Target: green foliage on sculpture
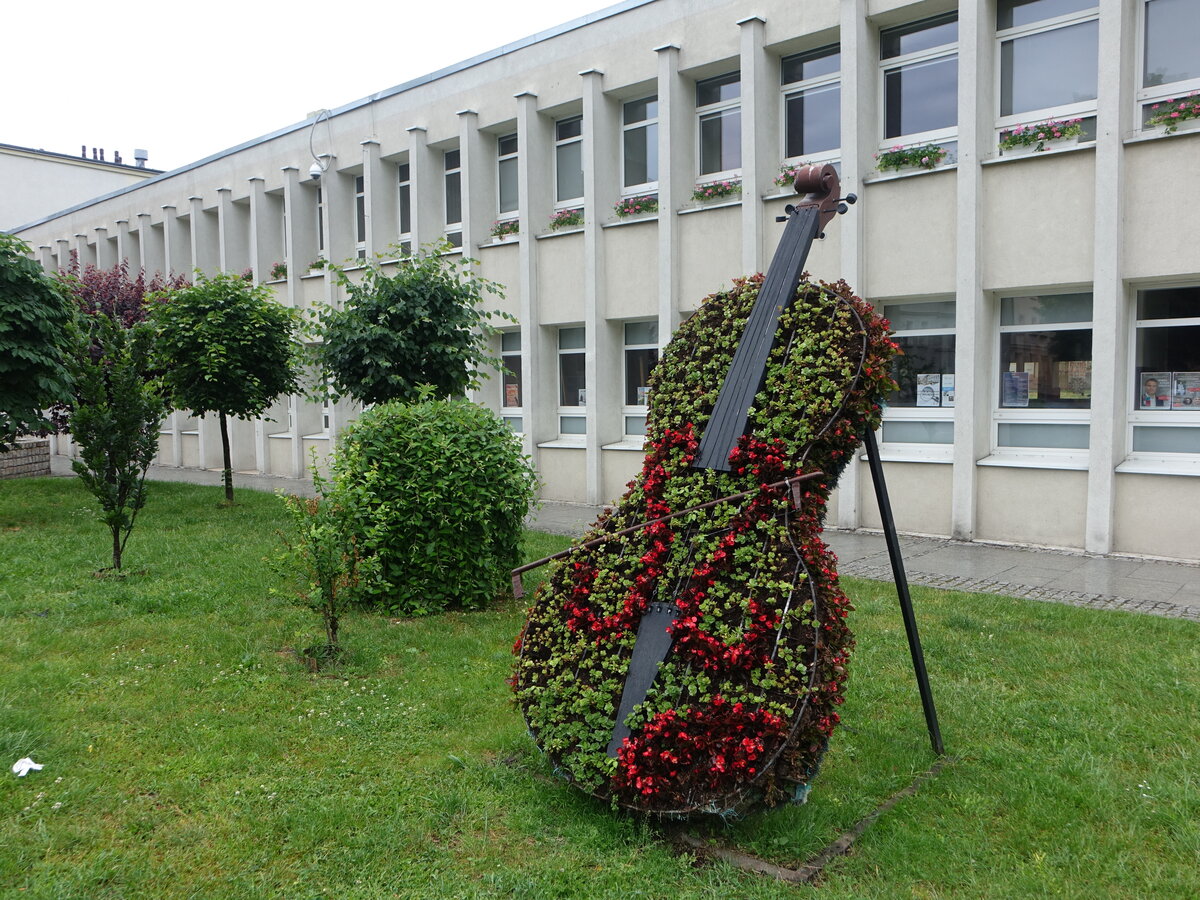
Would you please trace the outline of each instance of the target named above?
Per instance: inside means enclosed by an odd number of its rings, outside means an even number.
[[[100,505],[100,518],[112,535],[112,571],[121,571],[124,551],[138,514],[146,502],[145,475],[157,453],[160,427],[167,410],[159,377],[150,376],[153,334],[144,322],[123,327],[118,310],[109,313],[100,310],[81,314],[79,323],[70,327],[72,347],[66,361],[73,380],[73,395],[67,426],[80,452],[72,464],[73,469]]]
[[[483,368],[500,368],[501,362],[488,350],[496,330],[490,323],[493,318],[512,319],[504,313],[482,310],[485,294],[501,295],[501,287],[478,276],[474,262],[445,254],[443,245],[435,245],[403,259],[390,275],[376,262],[367,262],[360,281],[351,281],[343,271],[337,275],[348,296],[342,309],[324,308],[318,317],[323,328],[323,342],[315,347],[318,360],[338,396],[350,396],[364,403],[415,400],[420,386],[430,385],[436,397],[457,396],[478,385]]]
[[[34,260],[27,256],[29,246],[12,235],[0,233],[0,452],[20,434],[45,428],[49,424],[43,411],[69,397],[69,377],[64,366],[63,355],[68,345],[66,329],[74,314],[72,305],[65,294]]]
[[[561,772],[587,792],[633,810],[676,817],[705,812],[726,815],[805,796],[838,717],[853,639],[845,620],[851,604],[838,587],[834,558],[818,537],[827,497],[866,428],[877,427],[895,345],[887,338],[887,325],[842,282],[826,287],[802,282],[795,301],[784,311],[746,434],[730,454],[731,472],[690,468],[762,280],[758,275],[708,299],[675,335],[652,376],[648,452],[641,472],[615,509],[582,538],[584,542],[747,490],[748,497],[650,525],[586,551],[576,547],[540,590],[519,643],[513,686],[533,736]],[[632,731],[612,756],[607,753],[639,624],[652,603],[672,603],[680,612],[670,630],[672,643],[647,696],[625,720]],[[772,483],[814,470],[824,475],[802,485],[797,497]]]
[[[187,409],[199,417],[209,412],[218,412],[222,440],[226,502],[233,502],[232,473],[227,418],[249,419],[262,415],[281,394],[297,391],[299,378],[298,345],[296,338],[298,319],[294,311],[279,305],[270,289],[250,284],[233,273],[222,273],[209,277],[201,275],[195,284],[169,293],[152,305],[149,320],[156,330],[156,355],[170,400],[176,409]]]
[[[362,598],[378,608],[399,615],[424,615],[450,609],[472,609],[484,606],[509,588],[509,571],[519,564],[523,522],[536,488],[536,477],[511,430],[491,411],[462,399],[433,400],[429,392],[412,404],[386,403],[369,409],[342,434],[332,463],[333,499],[348,509],[359,530],[356,538],[364,556],[375,559],[376,570],[358,586]]]

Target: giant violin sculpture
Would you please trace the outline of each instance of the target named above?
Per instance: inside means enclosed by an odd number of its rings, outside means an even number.
[[[743,279],[707,299],[674,336],[652,374],[647,451],[641,472],[618,504],[561,559],[536,598],[520,640],[513,686],[532,736],[562,774],[585,791],[629,809],[662,815],[737,814],[755,805],[803,799],[836,723],[853,639],[844,619],[851,605],[838,586],[834,557],[819,537],[827,497],[865,430],[877,427],[881,394],[890,386],[891,344],[885,323],[841,281],[831,285],[799,282],[809,246],[840,205],[837,172],[829,165],[802,168],[795,186],[804,199],[788,211],[786,230],[767,275]]]

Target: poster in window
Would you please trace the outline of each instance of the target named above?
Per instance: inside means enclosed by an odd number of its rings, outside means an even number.
[[[940,405],[941,383],[941,375],[937,373],[917,374],[916,395],[916,406],[921,407],[936,407]]]
[[[1171,407],[1171,394],[1173,381],[1171,372],[1143,372],[1140,378],[1140,384],[1138,388],[1138,408],[1143,409],[1167,409]]]
[[[954,407],[955,403],[955,375],[952,373],[943,373],[941,376],[941,407]]]
[[[515,383],[504,384],[505,392],[505,396],[504,407],[520,407],[519,394],[519,385]]]
[[[586,406],[586,398],[587,392],[585,388],[579,388],[578,391],[578,401],[577,405],[582,406]]]
[[[1061,361],[1056,361],[1056,376],[1060,391],[1059,395],[1061,399],[1090,400],[1091,388],[1091,371],[1092,365],[1090,360],[1070,361]]]
[[[1002,387],[1001,406],[1008,408],[1028,407],[1030,396],[1030,372],[1023,372],[1010,371],[1002,373]]]
[[[1171,399],[1171,409],[1200,410],[1200,372],[1173,372],[1174,387]]]
[[[1028,399],[1037,400],[1039,397],[1039,389],[1040,379],[1038,362],[1026,362],[1023,366],[1023,372],[1029,376],[1026,382],[1027,392]]]
[[[648,405],[649,397],[649,386],[636,386],[636,393],[637,405],[643,406]]]

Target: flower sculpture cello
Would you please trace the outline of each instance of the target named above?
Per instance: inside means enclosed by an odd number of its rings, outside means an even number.
[[[853,638],[845,620],[851,604],[838,587],[834,558],[819,537],[826,499],[866,429],[876,428],[895,346],[887,337],[887,324],[843,282],[816,285],[799,279],[810,244],[839,207],[837,176],[831,166],[809,166],[797,173],[796,190],[805,198],[789,212],[783,240],[767,275],[737,280],[731,289],[709,297],[672,338],[652,376],[647,451],[641,471],[619,503],[568,551],[538,594],[520,639],[513,687],[533,737],[563,775],[582,789],[628,809],[661,815],[736,814],[760,804],[803,799],[838,718]]]

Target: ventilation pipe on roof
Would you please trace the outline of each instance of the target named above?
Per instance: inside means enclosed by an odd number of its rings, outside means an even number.
[[[144,149],[134,149],[134,157],[138,168],[145,168],[148,160],[148,152]]]

